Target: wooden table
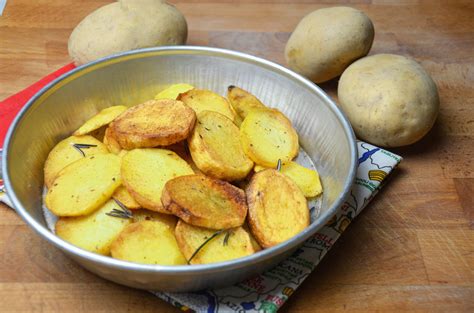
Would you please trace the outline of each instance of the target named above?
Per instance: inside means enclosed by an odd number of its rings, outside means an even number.
[[[474,310],[474,245],[473,219],[474,215],[474,7],[471,1],[445,1],[444,5],[430,4],[435,1],[409,1],[356,0],[352,1],[331,1],[339,3],[351,2],[370,16],[375,25],[376,35],[371,54],[384,52],[400,54],[416,58],[432,76],[438,85],[441,101],[441,112],[433,130],[420,142],[410,147],[392,150],[406,158],[388,184],[349,228],[319,266],[283,308],[282,312],[343,311],[361,312],[376,311],[457,312]],[[36,311],[41,312],[176,312],[174,308],[144,291],[138,291],[108,282],[82,269],[33,233],[13,211],[0,205],[0,312]],[[0,99],[9,96],[70,61],[67,54],[67,40],[72,29],[84,16],[109,1],[93,0],[8,0],[4,14],[0,19]],[[314,4],[309,0],[249,1],[211,0],[205,3],[190,1],[172,1],[186,16],[190,30],[188,43],[192,45],[206,45],[243,51],[284,64],[283,51],[285,43],[299,19],[312,10],[329,5]],[[321,85],[330,95],[335,96],[337,81]]]

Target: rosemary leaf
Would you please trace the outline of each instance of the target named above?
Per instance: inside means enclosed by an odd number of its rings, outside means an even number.
[[[227,231],[223,241],[223,246],[227,246],[228,244],[229,239],[232,233],[230,230],[228,231]]]
[[[97,147],[97,145],[91,144],[81,144],[75,143],[74,142],[73,147],[81,153],[84,158],[85,156],[85,154],[83,150],[81,149],[87,149],[93,147]]]
[[[278,159],[276,170],[280,172],[281,172],[281,170],[282,164],[281,159]]]
[[[133,216],[132,212],[122,203],[118,200],[114,198],[113,199],[120,208],[120,210],[115,208],[111,211],[105,214],[113,217],[115,217],[127,219],[134,217]]]
[[[191,260],[198,254],[201,249],[213,239],[225,231],[227,230],[223,229],[218,231],[217,231],[208,238],[198,247],[187,261],[188,264],[190,264]]]

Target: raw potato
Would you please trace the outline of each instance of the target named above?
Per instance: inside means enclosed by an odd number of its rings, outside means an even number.
[[[112,197],[121,203],[127,208],[132,210],[141,208],[140,204],[136,201],[124,186],[122,185],[116,189]]]
[[[151,100],[131,108],[126,111],[116,119],[110,126],[112,128],[113,136],[122,148],[129,150],[137,148],[142,148],[171,145],[187,138],[194,126],[196,115],[193,110],[180,101],[166,99],[164,100]]]
[[[303,193],[305,197],[314,197],[320,195],[322,192],[322,188],[318,172],[316,170],[312,170],[302,166],[295,162],[292,161],[286,164],[282,164],[280,172],[290,178],[300,189]],[[259,172],[267,168],[257,165],[253,168],[255,172]]]
[[[113,243],[111,249],[111,254],[113,258],[119,259],[132,262],[148,264],[173,265],[183,265],[187,263],[177,244],[173,229],[169,227],[167,223],[162,222],[158,220],[145,220],[139,222],[133,223],[127,226]]]
[[[228,92],[227,97],[232,106],[239,116],[243,119],[249,114],[251,110],[256,109],[262,109],[266,107],[260,100],[250,93],[238,87],[234,86],[228,86]]]
[[[179,217],[187,223],[192,225],[204,227],[212,229],[225,229],[243,225],[247,214],[247,205],[244,191],[226,182],[214,179],[201,175],[190,175],[188,176],[181,176],[168,181],[163,189],[162,202],[166,210]]]
[[[173,6],[162,1],[152,0],[122,0],[104,6],[91,13],[80,22],[73,31],[69,39],[68,46],[69,55],[78,66],[115,53],[141,48],[166,45],[180,45],[185,44],[187,36],[187,25],[184,16]]]
[[[198,116],[198,120],[191,136],[188,140],[189,148],[192,158],[199,169],[204,173],[215,178],[231,181],[245,178],[251,170],[253,166],[253,162],[246,156],[242,148],[239,138],[239,128],[229,119],[223,115],[212,111],[202,111]]]
[[[420,140],[432,127],[436,119],[439,109],[439,98],[436,85],[431,78],[417,62],[402,56],[390,54],[380,54],[364,58],[351,65],[342,75],[338,87],[338,95],[341,107],[349,119],[357,135],[361,139],[380,146],[393,147],[408,145]]]
[[[109,127],[107,127],[104,135],[103,142],[109,151],[110,152],[117,155],[122,151],[124,151],[120,146],[120,145],[115,138],[113,134],[113,130]]]
[[[104,204],[121,184],[120,173],[121,158],[112,154],[98,154],[85,157],[69,165],[60,172],[49,189],[45,199],[46,207],[57,216],[78,216],[90,214]]]
[[[301,191],[293,181],[284,175],[273,169],[266,169],[254,175],[246,191],[247,199],[249,210],[248,220],[251,231],[257,241],[262,247],[267,248],[274,246],[291,238],[306,228],[310,222],[310,217],[306,199]]]
[[[368,54],[374,38],[374,27],[369,17],[359,10],[348,7],[331,7],[314,11],[303,18],[292,33],[285,47],[285,58],[290,68],[317,83],[324,82],[338,76],[354,61]]]
[[[206,264],[226,261],[243,257],[250,255],[258,251],[258,246],[252,245],[251,235],[241,227],[228,230],[230,234],[224,243],[228,231],[224,231],[208,242],[202,248],[191,260],[189,264]],[[212,230],[187,224],[180,220],[176,227],[175,234],[179,247],[188,261],[194,253],[203,243],[207,239],[217,232]]]
[[[157,220],[166,224],[173,230],[174,230],[178,221],[177,217],[173,215],[165,214],[145,209],[140,209],[138,210],[134,210],[133,213],[133,217],[132,221],[134,222],[138,222],[146,220],[149,221],[153,221]]]
[[[50,152],[45,162],[44,169],[44,181],[47,188],[51,186],[58,173],[68,165],[84,157],[78,149],[74,147],[74,144],[79,144],[96,145],[88,148],[81,148],[86,157],[97,154],[103,154],[108,153],[106,146],[92,136],[71,136],[58,143]]]
[[[120,106],[114,106],[104,109],[96,115],[90,119],[85,122],[80,128],[73,133],[73,135],[78,136],[85,135],[97,130],[102,127],[107,125],[113,121],[117,117],[127,109],[127,107],[119,105]]]
[[[279,159],[283,163],[287,163],[293,159],[298,153],[299,145],[298,140],[298,136],[287,117],[275,109],[261,109],[259,110],[252,110],[245,119],[240,128],[240,138],[244,152],[257,164],[267,167],[276,167]]]
[[[131,223],[130,219],[119,218],[106,215],[106,213],[110,212],[114,209],[121,209],[114,200],[109,200],[98,210],[86,216],[72,217],[61,217],[57,222],[55,228],[55,232],[57,236],[83,249],[103,255],[109,255],[110,251],[110,247],[112,243],[126,226]]]
[[[223,97],[213,92],[208,90],[192,89],[185,93],[179,95],[178,100],[182,101],[191,108],[198,114],[204,111],[210,111],[217,112],[229,118],[234,122],[236,116],[235,112],[232,107],[227,100]]]
[[[121,172],[123,183],[136,201],[143,207],[151,210],[163,213],[170,214],[163,206],[161,202],[161,195],[166,182],[175,177],[194,174],[191,167],[173,151],[162,149],[136,149],[128,152],[122,159],[122,165]]]
[[[165,99],[169,99],[176,100],[181,93],[184,93],[192,89],[194,89],[194,86],[187,84],[174,84],[167,88],[162,91],[155,96],[155,100]]]

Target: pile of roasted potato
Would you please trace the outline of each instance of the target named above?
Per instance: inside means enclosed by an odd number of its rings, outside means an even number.
[[[85,250],[137,263],[172,265],[213,263],[244,257],[287,240],[305,229],[311,223],[307,199],[321,194],[322,190],[318,173],[292,161],[299,152],[298,136],[289,119],[278,110],[267,107],[254,96],[243,89],[233,86],[228,87],[227,99],[209,90],[201,90],[186,84],[176,84],[160,92],[154,99],[132,107],[114,106],[104,109],[89,120],[69,137],[57,144],[49,154],[44,167],[44,176],[47,192],[44,200],[47,208],[59,218],[55,226],[56,235]]]

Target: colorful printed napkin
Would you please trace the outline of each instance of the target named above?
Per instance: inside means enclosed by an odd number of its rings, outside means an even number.
[[[383,185],[389,175],[401,161],[401,157],[390,152],[359,140],[358,144],[359,163],[356,178],[348,198],[335,215],[321,230],[303,244],[294,254],[274,268],[248,280],[226,288],[190,293],[179,293],[151,292],[157,296],[184,311],[209,312],[276,312],[288,299],[291,295],[319,263],[350,223],[367,205]],[[0,125],[9,125],[13,119],[11,112],[17,112],[37,90],[50,81],[73,68],[73,65],[68,65],[49,75],[42,80],[17,94],[0,103]],[[5,194],[1,194],[2,182],[0,176],[0,201],[11,206]],[[4,130],[0,128],[0,148],[3,143]]]

